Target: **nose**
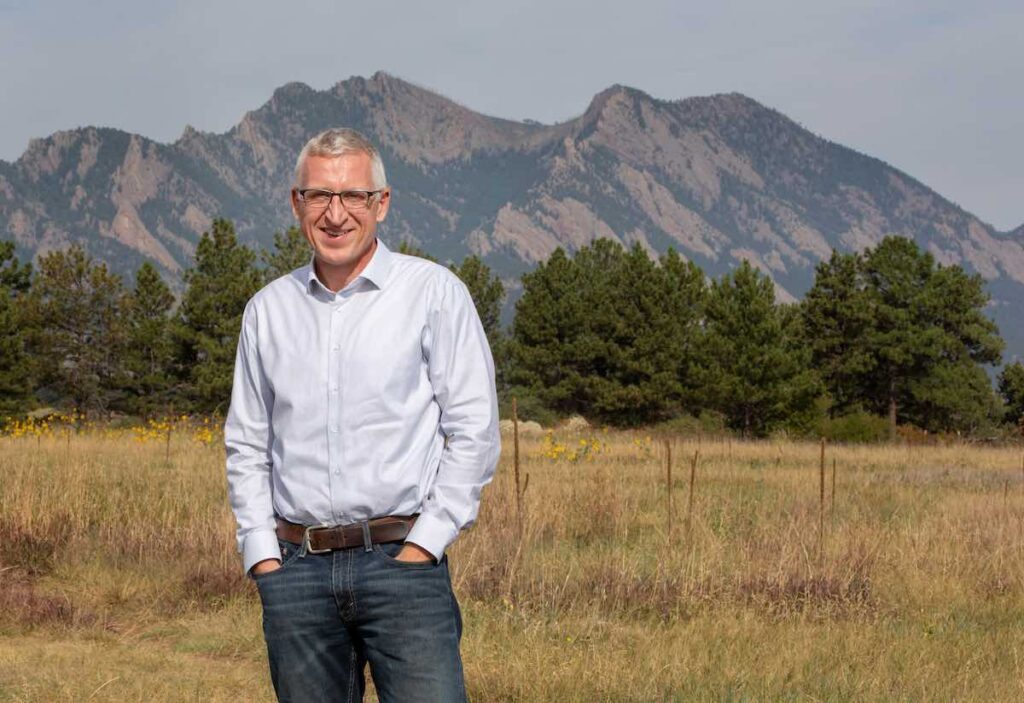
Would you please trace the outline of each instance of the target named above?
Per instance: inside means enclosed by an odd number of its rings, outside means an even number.
[[[341,223],[348,218],[348,213],[341,201],[341,196],[336,193],[332,196],[323,216],[330,222],[335,223]]]

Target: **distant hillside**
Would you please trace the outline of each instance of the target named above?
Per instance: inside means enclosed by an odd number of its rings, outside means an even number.
[[[440,258],[458,259],[473,251],[504,275],[515,276],[562,246],[572,250],[600,236],[662,252],[671,245],[715,276],[746,258],[774,277],[781,300],[797,299],[811,284],[814,266],[834,248],[861,250],[891,233],[912,238],[942,261],[982,274],[994,297],[992,312],[1015,355],[1024,353],[1024,227],[1002,234],[886,163],[817,137],[780,113],[737,93],[663,102],[628,87],[614,86],[598,94],[580,117],[555,126],[487,117],[387,74],[379,73],[368,79],[354,77],[322,92],[296,82],[277,89],[269,101],[223,135],[188,129],[169,146],[113,129],[81,128],[35,140],[15,163],[0,162],[0,223],[25,257],[78,241],[122,273],[132,273],[143,259],[151,259],[178,282],[201,233],[216,215],[233,219],[243,239],[265,245],[292,221],[287,196],[297,152],[309,137],[327,126],[348,125],[363,131],[380,143],[396,197],[383,235],[394,243],[408,238]]]

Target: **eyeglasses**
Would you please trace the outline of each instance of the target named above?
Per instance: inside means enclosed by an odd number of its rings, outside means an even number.
[[[359,190],[353,190],[337,192],[320,189],[302,189],[296,191],[299,197],[309,209],[320,210],[328,208],[334,196],[338,196],[343,206],[350,211],[359,211],[367,209],[372,199],[384,191],[382,190],[371,191]]]

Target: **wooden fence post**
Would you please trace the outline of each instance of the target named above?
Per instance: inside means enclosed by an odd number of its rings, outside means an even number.
[[[513,436],[514,456],[514,473],[516,500],[517,528],[520,539],[523,533],[523,509],[522,505],[524,489],[521,488],[520,479],[520,463],[519,440],[517,405],[517,399],[513,395],[512,402]]]

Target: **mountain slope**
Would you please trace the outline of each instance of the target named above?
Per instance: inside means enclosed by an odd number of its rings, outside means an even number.
[[[354,77],[322,92],[296,82],[283,86],[224,135],[187,129],[174,144],[162,144],[112,129],[82,128],[39,139],[13,164],[0,162],[0,223],[26,256],[78,241],[126,274],[148,257],[178,282],[200,235],[215,215],[233,219],[243,239],[263,244],[292,221],[287,199],[295,157],[306,138],[327,127],[348,124],[380,144],[395,196],[384,234],[391,242],[410,239],[444,260],[475,252],[505,275],[516,275],[561,246],[573,250],[600,236],[640,243],[654,253],[672,246],[716,276],[746,258],[774,277],[781,299],[794,300],[812,283],[814,265],[835,249],[863,249],[890,233],[912,238],[944,264],[958,264],[985,277],[994,296],[993,313],[1016,354],[1024,350],[1019,302],[1024,298],[1024,227],[1003,235],[907,175],[879,161],[816,136],[779,113],[737,93],[664,102],[627,87],[614,86],[596,96],[580,117],[557,125],[522,123],[485,116],[382,72],[368,79]]]

